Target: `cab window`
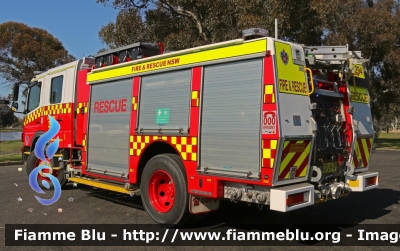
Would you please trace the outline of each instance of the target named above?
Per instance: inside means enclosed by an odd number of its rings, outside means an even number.
[[[51,83],[50,101],[50,105],[51,104],[61,103],[62,93],[63,80],[63,76],[57,76],[59,77],[52,78]]]
[[[30,88],[27,108],[28,112],[32,111],[38,107],[40,102],[41,83],[41,82]]]

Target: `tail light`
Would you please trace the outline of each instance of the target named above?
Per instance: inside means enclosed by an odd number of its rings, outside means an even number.
[[[24,133],[22,131],[21,136],[21,142],[24,142]]]
[[[372,186],[377,184],[378,178],[379,177],[376,176],[368,178],[366,180],[366,187]]]
[[[286,204],[288,207],[291,206],[305,202],[307,202],[305,198],[305,193],[301,192],[303,193],[299,193],[288,195],[286,202]]]

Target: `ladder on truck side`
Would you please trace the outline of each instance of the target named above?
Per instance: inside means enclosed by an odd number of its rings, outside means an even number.
[[[343,46],[304,46],[306,58],[310,63],[310,58],[314,58],[316,61],[323,62],[326,64],[335,65],[340,64],[344,61],[349,59],[353,59],[354,63],[363,63],[368,61],[367,59],[363,59],[361,55],[361,51],[348,51],[348,45]]]
[[[348,45],[343,46],[303,46],[305,54],[307,67],[318,69],[329,69],[330,71],[338,73],[343,77],[343,73],[347,73],[346,76],[350,76],[349,72],[344,72],[347,67],[347,71],[351,71],[354,64],[362,64],[368,62],[368,59],[362,58],[361,51],[349,51]],[[314,86],[314,94],[329,96],[343,98],[343,95],[339,93],[338,88],[338,83],[330,81],[323,79],[319,79],[311,75],[310,78],[311,82]],[[328,91],[318,88],[314,82],[318,82],[327,84],[331,84],[333,87],[333,91]]]

